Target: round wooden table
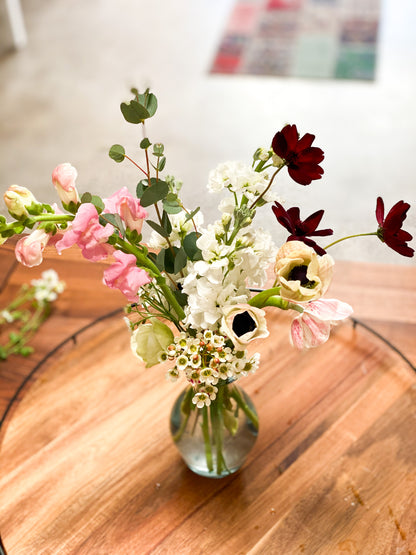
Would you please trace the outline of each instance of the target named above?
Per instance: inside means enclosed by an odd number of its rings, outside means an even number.
[[[300,353],[288,345],[288,314],[275,312],[268,318],[270,337],[254,345],[263,357],[258,372],[239,381],[255,401],[260,421],[259,438],[244,467],[235,475],[219,480],[198,477],[186,468],[170,438],[168,423],[171,406],[185,384],[173,384],[165,379],[166,365],[145,369],[130,353],[128,333],[119,313],[96,324],[54,354],[48,365],[38,367],[34,382],[10,414],[2,436],[0,459],[0,530],[7,555],[75,554],[80,555],[189,554],[340,554],[349,553],[369,555],[416,552],[416,441],[416,376],[414,370],[382,340],[360,326],[348,322],[334,329],[331,339],[320,348]]]

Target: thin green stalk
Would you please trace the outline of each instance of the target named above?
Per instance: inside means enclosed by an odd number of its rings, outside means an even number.
[[[233,387],[231,391],[231,396],[236,400],[237,404],[251,421],[257,430],[259,426],[258,417],[256,413],[250,408],[244,399],[237,387]]]
[[[329,244],[325,247],[324,246],[324,250],[326,250],[336,244],[345,240],[357,237],[368,236],[374,235],[378,236],[377,232],[367,232],[369,233],[364,233],[347,236],[339,239]]]
[[[173,441],[178,442],[182,436],[187,424],[191,414],[191,410],[195,410],[195,408],[191,406],[191,400],[194,393],[193,388],[189,387],[185,394],[181,404],[181,412],[183,416],[181,420],[181,425],[176,433],[173,437]]]
[[[270,188],[276,176],[286,164],[284,164],[278,168],[275,172],[271,178],[269,183],[265,190],[257,197],[252,204],[251,203],[250,209],[253,209],[256,204],[263,198],[266,193]]]
[[[208,471],[211,472],[213,471],[213,466],[212,451],[210,438],[209,427],[208,409],[205,405],[202,409],[203,421],[201,425],[204,441],[205,449],[205,453]]]
[[[179,321],[185,319],[185,314],[182,308],[176,299],[157,266],[142,252],[134,245],[118,237],[117,240],[117,244],[121,246],[129,253],[133,254],[136,258],[141,266],[150,271],[156,279],[158,285],[162,290],[167,301],[176,313]]]

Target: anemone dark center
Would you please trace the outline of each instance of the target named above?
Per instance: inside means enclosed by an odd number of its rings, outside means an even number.
[[[304,287],[310,288],[314,287],[316,282],[308,279],[307,274],[308,267],[305,265],[301,265],[299,266],[295,266],[290,272],[288,276],[288,281],[296,281],[296,280],[300,281],[301,285]]]
[[[249,313],[246,311],[236,315],[233,320],[232,329],[236,336],[239,337],[247,333],[255,330],[257,326],[255,321]]]

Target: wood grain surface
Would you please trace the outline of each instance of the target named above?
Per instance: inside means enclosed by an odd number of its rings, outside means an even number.
[[[120,312],[77,333],[81,328],[122,306],[123,298],[100,284],[103,267],[80,260],[76,254],[61,257],[51,254],[44,267],[31,270],[13,266],[12,250],[0,249],[3,306],[23,282],[38,276],[42,270],[53,266],[68,285],[54,312],[35,337],[36,353],[28,359],[15,357],[0,365],[0,397],[3,414],[25,377],[34,373],[8,412],[1,431],[0,472],[0,531],[5,552],[9,555],[68,554],[255,554],[416,554],[416,375],[413,367],[381,339],[362,327],[348,322],[335,329],[329,342],[318,349],[300,353],[288,345],[289,314],[269,311],[270,337],[254,345],[263,357],[258,372],[239,382],[254,399],[260,418],[259,438],[244,467],[236,474],[221,480],[199,478],[186,468],[170,439],[168,423],[170,409],[183,384],[173,384],[165,380],[166,365],[145,369],[131,356],[127,331]],[[353,304],[358,318],[392,341],[415,366],[416,296],[416,268],[339,263],[331,294]],[[48,358],[48,353],[61,343],[61,347]],[[76,341],[64,341],[75,335]]]

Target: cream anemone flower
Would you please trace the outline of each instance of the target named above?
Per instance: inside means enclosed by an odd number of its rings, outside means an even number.
[[[275,266],[275,273],[281,288],[281,296],[286,299],[298,302],[307,302],[315,300],[324,295],[328,288],[332,278],[334,261],[330,255],[326,254],[322,256],[317,254],[313,248],[300,241],[287,241],[279,250],[277,254]]]
[[[269,335],[266,322],[265,313],[263,310],[246,304],[239,304],[235,305],[230,305],[223,308],[223,316],[221,324],[221,331],[230,338],[237,350],[245,350],[249,342],[255,339],[266,337]]]

